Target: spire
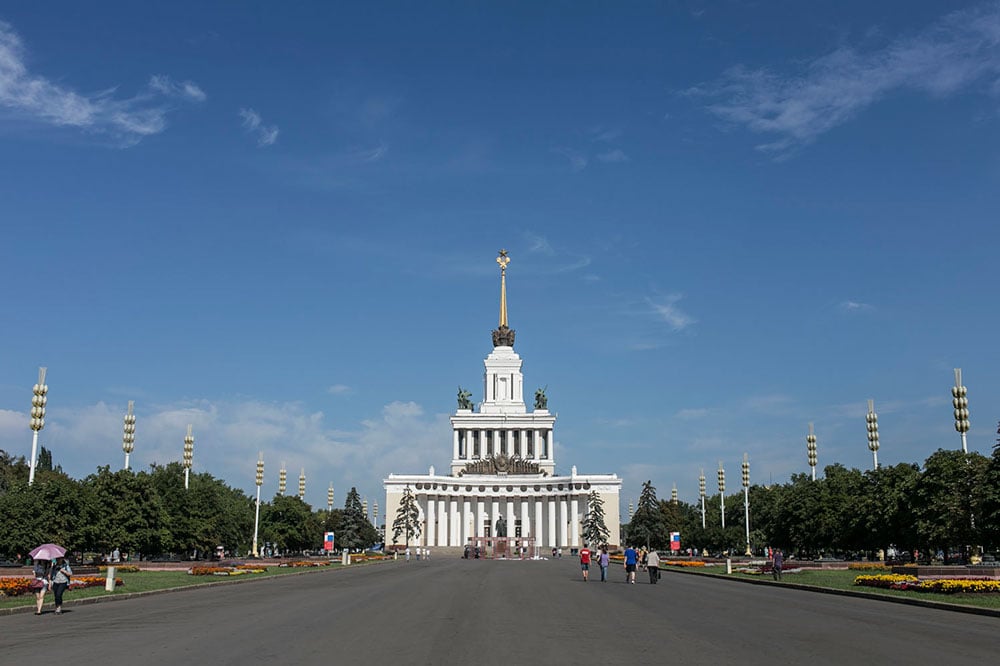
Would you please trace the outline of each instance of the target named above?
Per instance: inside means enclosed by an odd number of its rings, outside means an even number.
[[[505,278],[506,268],[510,261],[510,259],[505,249],[501,249],[496,260],[501,270],[501,296],[500,303],[499,324],[498,328],[494,330],[492,335],[494,347],[501,346],[506,346],[513,347],[515,336],[515,331],[508,326],[506,295],[506,287]]]

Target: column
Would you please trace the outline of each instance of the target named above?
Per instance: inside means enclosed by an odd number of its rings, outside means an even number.
[[[479,433],[478,445],[479,447],[479,458],[487,458],[486,445],[486,430],[480,430]]]
[[[542,501],[540,496],[535,496],[535,520],[533,526],[534,529],[532,534],[535,538],[536,545],[540,547],[544,545],[543,514]]]
[[[466,496],[463,503],[463,512],[464,516],[463,521],[463,534],[462,545],[469,543],[469,541],[474,535],[474,524],[470,498]]]
[[[521,508],[522,538],[526,538],[530,536],[535,536],[535,534],[530,523],[530,502],[528,497],[521,497],[520,502]]]
[[[520,442],[520,449],[521,447],[520,456],[524,459],[528,459],[528,441],[529,431],[525,429],[521,431]]]
[[[425,543],[429,546],[436,545],[435,538],[436,533],[435,526],[435,522],[437,517],[435,511],[435,501],[433,497],[428,496],[427,501],[427,507],[424,515],[427,521],[426,532],[426,539]]]
[[[550,461],[554,461],[554,439],[553,430],[549,429],[546,433],[546,449],[547,459]]]
[[[476,501],[476,506],[474,520],[474,532],[475,536],[480,538],[484,536],[484,531],[483,527],[484,515],[486,511],[486,504],[484,498],[480,497]]]
[[[449,538],[449,546],[454,547],[460,545],[461,527],[462,524],[457,497],[452,497],[450,504],[449,527],[450,525]]]
[[[574,547],[579,547],[579,522],[578,518],[579,510],[579,504],[578,499],[575,495],[571,500],[570,531],[570,545]]]
[[[540,431],[537,429],[532,429],[531,433],[533,444],[533,460],[536,462],[540,460]]]
[[[492,500],[490,523],[491,534],[494,538],[496,536],[495,527],[500,514],[499,507],[499,503],[496,498]]]
[[[565,497],[559,497],[559,546],[565,547],[568,543],[567,527],[568,519],[567,513],[568,507]]]
[[[456,460],[459,458],[459,431],[457,428],[453,430],[453,459]]]
[[[435,545],[440,546],[446,546],[447,544],[448,525],[447,506],[445,498],[441,496],[437,503],[439,522],[437,533],[437,539]]]
[[[557,534],[556,530],[557,522],[555,496],[549,495],[546,500],[548,505],[548,537],[546,546],[550,548],[557,546]]]
[[[508,538],[513,538],[515,532],[516,522],[514,503],[514,499],[511,495],[506,498],[506,512],[507,534]],[[508,557],[512,556],[512,553],[508,549]]]

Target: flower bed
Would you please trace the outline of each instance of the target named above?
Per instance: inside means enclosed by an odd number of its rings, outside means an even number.
[[[0,579],[0,596],[18,596],[24,594],[35,594],[30,586],[34,578],[30,577],[6,577]],[[72,590],[94,587],[104,586],[106,582],[106,577],[98,576],[77,576],[71,578],[69,589]],[[115,577],[115,587],[124,585],[123,579]]]
[[[113,565],[117,574],[118,573],[137,573],[141,570],[138,566],[130,564],[123,565]],[[106,573],[108,566],[113,566],[111,565],[101,565],[97,568],[103,573]]]
[[[318,567],[329,566],[329,561],[293,561],[285,563],[284,562],[277,566],[281,567]]]
[[[848,564],[848,570],[886,572],[890,571],[890,567],[880,562],[852,562]]]
[[[695,560],[661,560],[660,563],[661,566],[665,565],[681,567],[705,567],[706,565],[705,561]]]
[[[944,594],[971,593],[995,593],[1000,592],[1000,581],[980,579],[932,579],[913,583],[909,582],[900,583],[897,589],[924,592],[932,592]]]
[[[886,589],[903,589],[898,586],[905,583],[916,583],[918,579],[914,576],[899,574],[878,574],[874,575],[860,575],[855,578],[854,585],[859,586],[875,587]]]

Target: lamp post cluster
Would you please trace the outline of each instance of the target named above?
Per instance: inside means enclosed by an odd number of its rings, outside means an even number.
[[[811,468],[811,472],[812,480],[815,481],[816,477],[816,468],[818,460],[817,453],[817,439],[814,433],[814,426],[811,421],[809,424],[809,433],[806,438],[808,455],[808,463]]]
[[[960,433],[963,453],[968,453],[967,446],[967,433],[970,427],[967,393],[967,389],[962,383],[962,373],[961,368],[954,369],[955,377],[955,385],[952,389],[955,424],[956,431]]]
[[[334,487],[332,481],[328,489],[327,497],[327,501],[328,513],[332,512],[334,497]]]
[[[699,478],[699,495],[701,506],[702,528],[706,529],[706,512],[705,508],[706,488],[706,478],[704,474],[704,470],[702,468]]]
[[[298,491],[298,495],[299,499],[304,501],[305,489],[305,484],[306,476],[305,478],[304,468],[302,468],[299,479]]]
[[[725,491],[725,472],[722,461],[720,461],[717,473],[719,493],[720,493],[720,502],[721,524],[722,528],[725,529],[725,499],[724,495]]]
[[[45,406],[47,402],[48,387],[45,383],[46,367],[39,367],[38,381],[33,387],[33,392],[30,424],[30,428],[33,432],[31,456],[29,475],[29,485],[33,484],[37,460],[37,452],[38,432],[44,428]]]
[[[134,414],[134,401],[129,401],[128,404],[127,412],[124,418],[122,447],[125,455],[124,469],[129,471],[129,459],[130,455],[134,449],[135,435],[135,428],[136,418]]]
[[[748,492],[750,483],[748,454],[744,453],[742,465],[742,486],[744,491],[745,509],[746,543],[746,556],[752,555],[750,544],[749,517],[749,497]]]
[[[874,410],[874,400],[868,399],[868,412],[866,416],[868,444],[868,448],[872,452],[874,469],[878,470],[878,458],[877,453],[879,449],[878,420],[877,414]]]
[[[283,496],[286,491],[286,485],[287,473],[285,468],[285,464],[283,461],[279,473],[279,494]]]
[[[189,478],[193,460],[194,438],[192,434],[192,425],[188,423],[187,430],[187,434],[184,439],[183,458],[183,466],[185,470],[185,489],[189,489]]]
[[[671,503],[675,505],[678,503],[678,494],[676,482],[673,485],[671,492]]]
[[[256,502],[255,519],[253,543],[253,551],[254,557],[259,557],[258,544],[258,537],[260,510],[260,500],[261,488],[264,476],[264,471],[263,452],[260,451],[256,467],[255,481],[256,489]]]

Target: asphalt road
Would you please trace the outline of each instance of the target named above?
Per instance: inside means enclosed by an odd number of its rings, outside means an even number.
[[[625,584],[621,567],[612,567],[609,583],[599,583],[599,569],[585,585],[573,559],[546,561],[442,560],[399,562],[275,578],[90,605],[68,606],[62,616],[23,614],[0,617],[0,664],[71,664],[78,666],[117,664],[329,664],[334,663],[479,665],[612,663],[647,664],[916,664],[993,663],[997,660],[1000,618],[987,617],[666,572],[655,587],[641,571],[634,586]]]

